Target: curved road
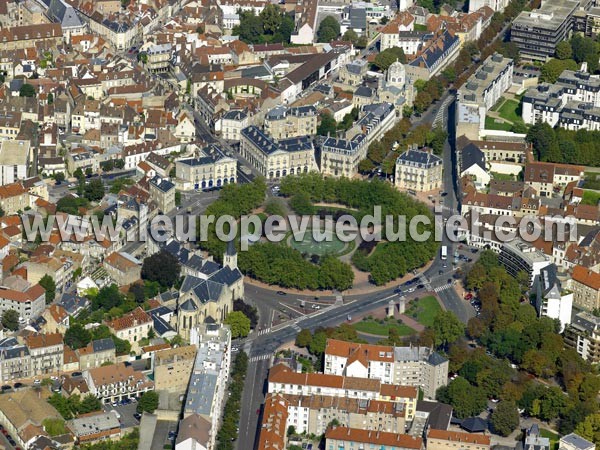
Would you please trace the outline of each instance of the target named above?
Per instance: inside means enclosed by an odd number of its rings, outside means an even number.
[[[313,295],[292,295],[282,296],[273,290],[247,284],[245,288],[245,297],[259,309],[259,328],[264,332],[255,332],[243,342],[243,347],[250,357],[250,361],[242,398],[239,433],[236,447],[240,450],[254,448],[259,431],[261,406],[266,392],[266,380],[272,357],[277,348],[293,339],[301,329],[308,329],[312,331],[319,327],[335,326],[347,320],[348,316],[361,315],[387,305],[391,299],[398,299],[392,288],[369,294],[354,295],[345,297],[343,304],[334,304],[323,309],[268,329],[272,310],[277,310],[284,299],[314,301]],[[418,275],[428,291],[435,291],[443,303],[446,309],[451,311],[464,323],[476,314],[470,304],[462,300],[448,282],[454,272],[451,263],[454,253],[453,242],[443,233],[442,245],[448,245],[448,261],[442,261],[438,256],[428,270]],[[455,141],[455,104],[453,95],[449,94],[442,99],[440,108],[449,133],[449,138],[444,147],[444,167],[451,169],[444,171],[444,184],[447,194],[444,198],[443,217],[448,217],[457,211]],[[319,296],[319,302],[331,302],[335,300],[333,296]],[[413,296],[424,292],[416,291]]]

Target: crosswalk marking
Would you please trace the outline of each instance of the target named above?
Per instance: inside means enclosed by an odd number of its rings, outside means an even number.
[[[294,330],[298,331],[298,332],[302,330],[296,323],[294,323],[291,325]]]
[[[434,289],[435,292],[439,292],[445,290],[446,290],[452,287],[452,285],[451,283],[447,283],[447,284],[440,286],[439,286],[435,288]]]
[[[272,355],[273,354],[266,354],[262,355],[256,356],[250,358],[250,362],[256,362],[269,359]]]
[[[271,328],[269,327],[262,330],[259,330],[258,332],[258,336],[259,336],[269,333],[271,330]]]

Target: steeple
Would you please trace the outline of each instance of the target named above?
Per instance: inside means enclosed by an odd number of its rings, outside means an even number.
[[[224,254],[223,261],[223,266],[228,267],[232,270],[237,269],[237,252],[234,241],[232,238],[227,244],[226,250]]]

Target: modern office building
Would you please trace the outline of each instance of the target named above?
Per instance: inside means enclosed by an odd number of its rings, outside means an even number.
[[[574,316],[572,321],[566,328],[564,332],[565,344],[570,347],[576,350],[579,355],[585,360],[593,364],[600,363],[600,318],[593,315],[587,312],[580,312]]]
[[[573,15],[580,5],[580,0],[548,0],[543,2],[539,9],[532,11],[522,11],[513,22],[511,30],[511,41],[518,46],[522,59],[545,61],[554,56],[557,44],[562,41],[568,40],[573,28]]]

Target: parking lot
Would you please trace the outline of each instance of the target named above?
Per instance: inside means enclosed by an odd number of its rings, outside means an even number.
[[[120,421],[123,428],[130,428],[139,425],[139,420],[133,415],[137,413],[136,412],[137,403],[128,403],[130,404],[123,405],[113,406],[109,404],[104,405],[104,410],[108,412],[108,411],[113,410],[117,412],[120,416]]]
[[[150,450],[162,450],[168,448],[174,444],[175,440],[175,435],[177,428],[178,423],[174,421],[158,420],[156,426],[154,434],[154,438]]]

